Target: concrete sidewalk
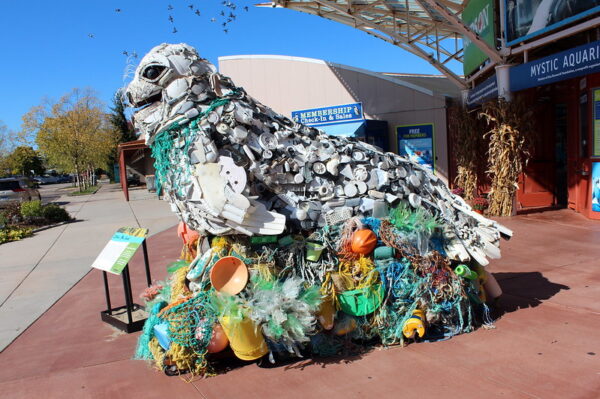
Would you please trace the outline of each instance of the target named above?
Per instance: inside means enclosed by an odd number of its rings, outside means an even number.
[[[119,185],[113,184],[102,186],[96,194],[83,196],[63,196],[58,200],[77,221],[38,232],[34,236],[23,240],[0,245],[0,338],[0,350],[2,350],[60,298],[89,271],[91,263],[117,229],[124,226],[138,226],[148,228],[153,235],[175,225],[177,221],[168,204],[143,190],[134,191],[131,202],[125,202]]]
[[[504,290],[497,312],[496,330],[482,329],[441,342],[412,344],[408,346],[377,350],[355,357],[308,359],[269,369],[261,369],[253,363],[241,367],[237,361],[231,370],[215,377],[187,382],[182,378],[170,377],[147,366],[144,362],[131,360],[139,333],[126,335],[100,321],[99,312],[105,308],[101,273],[97,271],[88,274],[0,355],[0,391],[5,398],[60,397],[95,398],[167,398],[171,397],[226,398],[326,398],[330,399],[415,397],[422,398],[598,398],[600,391],[600,279],[599,257],[600,223],[590,221],[568,210],[504,219],[503,222],[516,233],[512,240],[502,243],[503,258],[489,266]],[[174,227],[148,239],[153,278],[165,278],[167,264],[179,255],[181,244]],[[135,300],[145,284],[142,258],[138,252],[130,264]],[[121,281],[117,276],[111,276],[110,282],[116,307],[123,303]]]

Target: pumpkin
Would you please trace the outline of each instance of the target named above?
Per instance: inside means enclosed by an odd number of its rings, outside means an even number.
[[[352,237],[351,244],[351,248],[352,252],[365,255],[370,254],[375,248],[377,244],[377,237],[374,232],[368,229],[361,229],[354,232]]]

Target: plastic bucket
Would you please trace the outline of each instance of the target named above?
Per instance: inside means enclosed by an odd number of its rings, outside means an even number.
[[[263,336],[252,320],[246,317],[240,319],[227,316],[221,316],[219,321],[226,335],[229,340],[229,344],[238,359],[247,360],[254,360],[259,358],[268,353],[268,348]]]
[[[323,251],[325,247],[321,245],[316,243],[308,242],[306,245],[306,259],[312,262],[316,262],[320,259],[322,251]]]
[[[369,287],[356,290],[346,291],[337,295],[341,310],[349,315],[358,316],[366,315],[374,312],[382,303],[385,293],[384,289],[382,285],[376,285],[378,286]]]

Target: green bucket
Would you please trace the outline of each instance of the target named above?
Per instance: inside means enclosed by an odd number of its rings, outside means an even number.
[[[338,300],[342,311],[350,315],[357,316],[363,316],[374,312],[381,304],[384,298],[385,292],[383,286],[379,284],[380,285],[360,289],[343,292],[337,295]]]

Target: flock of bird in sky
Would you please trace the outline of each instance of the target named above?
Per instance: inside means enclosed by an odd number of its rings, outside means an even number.
[[[225,0],[221,2],[223,6],[229,9],[228,11],[222,10],[220,12],[221,25],[224,33],[228,33],[227,25],[236,20],[236,15],[233,11],[237,10],[237,5],[230,1]],[[171,13],[176,8],[169,3],[167,7],[168,15],[168,20],[173,26],[172,34],[179,33],[175,25],[175,19]],[[198,16],[202,15],[200,10],[193,4],[186,5],[191,12]],[[138,58],[137,52],[124,50],[122,54],[127,57],[134,58]],[[117,13],[121,13],[123,11],[120,7],[113,10]],[[88,33],[88,37],[91,39],[95,38],[94,33]],[[210,21],[214,23],[217,22],[217,18],[212,17]],[[243,6],[244,11],[248,12],[250,8]]]

